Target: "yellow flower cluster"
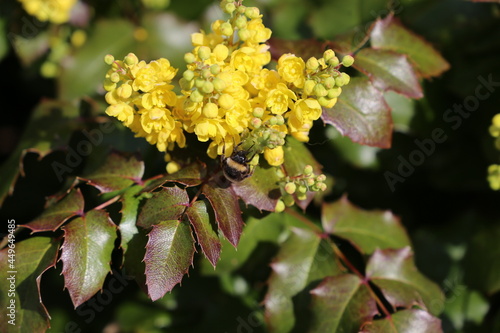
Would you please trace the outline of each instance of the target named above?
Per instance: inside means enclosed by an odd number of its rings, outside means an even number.
[[[40,21],[44,22],[46,21],[50,21],[57,24],[61,24],[67,22],[69,19],[71,10],[75,4],[76,4],[77,0],[17,0],[22,3],[23,7],[26,11],[29,14],[36,17]]]
[[[493,164],[489,166],[488,171],[488,179],[490,186],[493,190],[500,190],[500,165]],[[492,125],[490,126],[489,131],[492,136],[496,138],[495,143],[496,148],[500,150],[500,114],[498,114],[493,117],[492,121]]]
[[[270,165],[278,166],[283,163],[283,147],[286,135],[291,135],[301,141],[307,142],[313,122],[321,116],[322,107],[333,107],[341,91],[341,87],[349,82],[349,76],[339,71],[341,63],[332,50],[327,50],[320,59],[311,58],[306,61],[292,54],[286,54],[280,57],[275,70],[265,68],[271,61],[269,46],[265,44],[271,35],[271,30],[263,25],[262,16],[257,8],[243,6],[241,1],[221,0],[221,7],[230,17],[227,21],[217,20],[212,24],[210,33],[201,32],[192,34],[193,50],[184,56],[187,67],[179,81],[181,93],[176,96],[170,83],[177,72],[165,58],[146,63],[130,53],[123,61],[115,61],[113,57],[108,55],[105,61],[112,66],[106,75],[105,87],[107,91],[106,100],[110,105],[106,111],[110,116],[115,116],[139,136],[144,137],[161,151],[172,150],[175,142],[182,148],[185,144],[184,133],[194,133],[199,141],[209,142],[208,155],[213,158],[221,154],[230,155],[236,145],[243,141],[257,153],[264,153],[264,157]],[[351,56],[345,56],[342,61],[343,66],[350,66],[353,60]]]

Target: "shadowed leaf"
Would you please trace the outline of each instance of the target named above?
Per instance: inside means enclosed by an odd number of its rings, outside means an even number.
[[[398,250],[376,250],[368,261],[366,269],[366,276],[375,284],[380,288],[385,298],[395,307],[403,307],[410,308],[415,305],[421,306],[432,314],[437,315],[443,310],[444,302],[444,296],[438,285],[431,281],[419,272],[414,264],[413,255],[410,247],[406,247]]]
[[[319,235],[311,231],[304,229],[293,228],[289,238],[283,244],[276,258],[271,265],[273,272],[269,280],[269,287],[264,301],[265,307],[265,316],[270,330],[274,332],[287,332],[291,330],[295,324],[294,307],[292,298],[306,287],[310,282],[324,278],[325,276],[334,275],[340,271],[335,260],[331,243],[329,239],[323,238]]]
[[[0,314],[2,318],[0,321],[0,331],[8,333],[15,332],[45,332],[49,326],[49,314],[42,302],[40,291],[40,284],[43,273],[50,268],[55,266],[57,258],[59,246],[59,242],[51,238],[45,237],[33,237],[26,240],[16,243],[14,256],[8,254],[9,246],[0,251],[0,278],[2,282],[0,286]],[[12,312],[8,308],[13,300],[15,313],[13,317],[8,315]],[[11,283],[15,284],[15,292],[9,291]]]
[[[30,229],[34,232],[51,231],[57,230],[62,224],[70,218],[76,215],[83,215],[84,203],[84,199],[80,190],[81,189],[74,189],[64,197],[61,200],[45,209],[39,217],[25,225],[20,225]]]
[[[372,85],[367,79],[361,78],[352,78],[350,83],[346,86],[342,87],[343,91],[334,107],[329,109],[323,108],[322,118],[325,123],[333,125],[338,129],[341,134],[348,137],[353,141],[361,144],[383,148],[390,148],[391,145],[393,125],[390,110],[381,92]]]
[[[402,226],[398,218],[393,215],[390,211],[365,211],[351,204],[345,196],[333,203],[324,203],[322,209],[322,224],[325,232],[348,240],[365,254],[371,254],[378,248],[402,248],[410,245],[410,240],[405,230]]]
[[[182,278],[187,272],[189,267],[192,263],[194,252],[194,240],[188,223],[175,220],[167,220],[154,225],[151,231],[148,235],[149,239],[146,248],[146,253],[144,258],[145,268],[146,282],[150,298],[154,301],[159,299],[164,296],[166,292],[171,291],[175,285],[181,282]]]
[[[64,233],[64,243],[62,247],[61,259],[63,262],[63,267],[62,274],[64,275],[65,285],[69,292],[74,306],[77,307],[89,299],[97,292],[101,289],[105,278],[110,270],[111,255],[116,237],[116,227],[109,218],[107,212],[98,210],[92,210],[82,217],[76,218],[63,227]]]

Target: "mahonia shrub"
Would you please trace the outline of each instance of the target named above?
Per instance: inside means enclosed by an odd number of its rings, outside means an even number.
[[[107,69],[103,73],[106,106],[84,97],[79,109],[74,104],[47,100],[35,110],[32,124],[27,130],[30,136],[15,153],[7,182],[14,187],[20,161],[29,153],[38,152],[40,159],[61,147],[59,138],[69,147],[63,154],[69,166],[52,160],[51,167],[64,189],[48,199],[46,207],[37,218],[17,226],[16,233],[28,229],[30,234],[16,245],[17,262],[30,262],[17,277],[18,284],[30,285],[30,294],[22,301],[17,297],[23,330],[46,331],[50,317],[39,297],[41,275],[61,261],[64,284],[76,309],[104,290],[106,279],[126,272],[153,301],[176,298],[177,287],[195,263],[203,276],[217,276],[224,287],[237,297],[236,287],[229,287],[253,252],[258,252],[262,243],[273,243],[272,262],[265,261],[265,269],[255,269],[266,276],[252,306],[258,314],[257,322],[271,332],[307,331],[316,332],[385,332],[390,325],[396,331],[408,331],[417,327],[424,332],[442,332],[438,315],[442,312],[445,298],[439,287],[416,269],[410,239],[400,220],[389,211],[367,211],[352,205],[345,196],[334,202],[324,200],[333,181],[307,147],[312,136],[323,132],[319,119],[356,143],[382,149],[391,147],[393,123],[385,92],[392,91],[409,98],[422,98],[421,79],[438,76],[450,66],[430,44],[403,26],[393,15],[375,20],[363,40],[348,43],[344,35],[333,41],[300,40],[292,43],[271,37],[272,31],[265,24],[258,8],[245,6],[242,1],[221,0],[220,6],[226,18],[213,21],[210,31],[191,34],[192,49],[183,55],[183,68],[176,68],[169,59],[142,60],[133,52],[117,59],[109,53],[104,59]],[[68,20],[71,1],[59,1],[61,8],[50,8],[52,14],[42,19],[59,24]],[[6,278],[9,251],[3,248],[0,254],[0,278]],[[48,2],[22,0],[27,12],[33,14]],[[147,31],[123,25],[115,30],[128,29],[136,40],[147,38]],[[84,45],[86,34],[74,31],[63,36]],[[158,9],[167,6],[169,1],[142,1],[144,7]],[[84,168],[76,160],[72,148],[89,155]],[[102,142],[116,134],[121,145],[112,150]],[[86,142],[102,148],[93,155],[84,150]],[[0,312],[4,315],[8,305],[2,297]],[[102,33],[116,26],[115,22],[97,31]],[[88,124],[80,121],[95,110]],[[57,139],[48,139],[47,132],[57,134]],[[11,328],[0,322],[2,332]],[[87,140],[75,140],[75,132]],[[54,110],[62,110],[54,121]],[[389,175],[389,184],[398,177]],[[118,129],[111,134],[108,125]],[[84,74],[80,67],[77,78]],[[7,292],[5,283],[0,292]]]

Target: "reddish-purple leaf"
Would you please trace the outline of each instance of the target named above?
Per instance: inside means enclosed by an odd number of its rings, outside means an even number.
[[[15,243],[15,249],[6,247],[0,251],[0,291],[0,332],[45,332],[49,326],[49,314],[42,302],[40,290],[41,277],[46,270],[55,266],[60,243],[49,237],[33,237]]]
[[[432,314],[437,315],[443,310],[444,302],[444,296],[438,285],[431,281],[419,272],[414,264],[413,255],[410,247],[406,247],[398,250],[376,250],[368,261],[366,269],[366,275],[374,284],[378,286],[386,299],[395,307],[403,307],[410,308],[415,305],[425,308]]]
[[[146,282],[150,298],[154,301],[159,299],[165,295],[165,293],[171,291],[175,285],[181,282],[182,278],[187,272],[192,262],[194,251],[194,241],[189,223],[176,220],[167,220],[154,225],[151,231],[148,235],[149,239],[146,248],[146,253],[144,258],[145,266]]]
[[[409,309],[396,312],[389,317],[388,317],[370,322],[365,325],[361,331],[367,333],[385,333],[389,332],[400,333],[441,333],[443,332],[441,324],[441,320],[422,310],[416,309]]]
[[[151,191],[163,185],[168,182],[174,182],[179,183],[187,187],[197,186],[201,184],[202,180],[206,175],[206,165],[201,162],[197,161],[182,168],[177,172],[163,176],[163,177],[146,181],[146,185],[143,192]]]
[[[365,211],[351,204],[348,200],[346,195],[339,200],[333,203],[324,203],[322,209],[322,224],[325,232],[346,239],[365,254],[371,254],[378,248],[402,248],[410,245],[410,240],[405,230],[402,226],[398,218],[393,215],[390,211]]]
[[[313,316],[311,332],[358,332],[364,322],[371,319],[378,314],[377,305],[375,300],[370,293],[368,286],[357,276],[350,274],[345,274],[325,278],[321,284],[311,291],[312,297],[312,312]]]
[[[70,218],[76,215],[83,215],[84,203],[84,199],[81,193],[80,189],[74,189],[57,202],[48,207],[34,220],[26,224],[20,226],[26,227],[32,230],[32,232],[55,231],[66,221]]]
[[[393,124],[390,110],[383,96],[382,92],[377,89],[365,78],[352,78],[350,83],[342,88],[343,90],[334,107],[329,109],[324,108],[322,115],[323,121],[328,124],[334,125],[342,135],[349,137],[353,141],[365,145],[383,148],[390,148],[391,144]]]
[[[283,54],[290,53],[294,54],[301,57],[306,60],[310,57],[321,57],[325,49],[325,43],[319,41],[315,39],[306,39],[297,41],[295,40],[289,40],[277,38],[272,38],[267,42],[270,46],[270,51],[273,59],[278,60]]]
[[[215,268],[220,256],[221,248],[221,243],[217,234],[212,227],[209,218],[209,213],[207,210],[207,203],[201,199],[195,202],[187,209],[186,214],[195,231],[198,242],[205,256]]]
[[[152,197],[146,201],[140,212],[137,222],[138,225],[144,228],[150,228],[151,226],[167,220],[177,220],[184,212],[189,204],[189,198],[185,190],[174,186],[175,187],[169,187],[163,188],[158,192],[154,192]]]
[[[414,65],[421,76],[427,78],[441,75],[444,71],[448,70],[450,66],[447,61],[443,58],[439,52],[420,36],[405,28],[398,19],[394,18],[392,14],[383,19],[378,19],[373,26],[370,37],[370,42],[373,48],[377,49],[390,50],[407,55]]]
[[[259,209],[260,210],[274,211],[277,202],[281,194],[278,185],[279,180],[274,167],[268,168],[257,167],[252,176],[239,183],[231,184],[234,191],[246,204],[250,204]]]
[[[62,249],[61,259],[63,262],[63,268],[62,272],[65,280],[65,286],[68,290],[75,308],[92,297],[97,292],[101,290],[106,276],[110,270],[111,254],[113,250],[116,237],[116,227],[110,219],[107,212],[99,210],[88,211],[85,216],[77,218],[71,221],[63,227],[65,240]]]
[[[202,187],[202,192],[209,201],[214,211],[216,220],[219,228],[223,234],[232,245],[236,247],[239,241],[243,228],[243,221],[241,217],[241,211],[238,202],[238,198],[234,191],[231,187],[223,188],[212,182],[209,182]]]
[[[292,177],[303,174],[304,168],[307,165],[311,165],[315,174],[321,175],[322,167],[307,148],[304,143],[300,142],[292,137],[288,137],[287,142],[284,148],[284,162],[283,166],[287,176]],[[295,196],[295,201],[299,207],[305,210],[313,199],[316,193],[309,190],[306,195],[307,196],[305,200],[298,200]]]
[[[368,76],[376,88],[383,91],[392,90],[411,98],[419,98],[423,97],[422,89],[418,80],[416,73],[405,55],[387,50],[380,50],[369,48],[364,48],[355,54],[355,61],[353,66]]]
[[[265,313],[266,320],[270,331],[289,332],[293,327],[295,322],[294,311],[294,307],[292,298],[306,287],[310,282],[322,279],[327,276],[339,274],[340,270],[337,265],[330,240],[309,230],[303,229],[293,228],[289,238],[283,244],[276,258],[271,265],[273,272],[269,280],[269,287],[264,302],[266,310]]]
[[[100,192],[110,192],[124,189],[135,183],[141,183],[144,172],[144,163],[136,158],[135,156],[126,157],[115,153],[111,153],[105,163],[95,171],[85,177],[81,177],[81,179],[96,187]]]

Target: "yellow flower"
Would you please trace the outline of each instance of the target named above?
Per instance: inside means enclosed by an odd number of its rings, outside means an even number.
[[[280,115],[287,111],[287,110],[293,106],[293,100],[297,98],[294,92],[287,88],[285,84],[281,83],[278,83],[275,89],[271,90],[268,95],[265,102],[271,113],[275,114]]]
[[[260,18],[256,18],[249,21],[245,30],[249,32],[245,35],[246,39],[242,39],[245,43],[250,45],[255,44],[265,43],[271,36],[272,32],[270,29],[265,27]]]
[[[35,16],[38,20],[43,22],[50,21],[57,24],[61,24],[67,22],[69,19],[71,10],[75,4],[76,4],[77,0],[19,0],[22,4],[24,9],[31,15]]]
[[[129,105],[125,103],[121,102],[116,104],[111,105],[106,109],[106,113],[111,116],[113,116],[117,118],[124,123],[125,126],[130,126],[132,123],[134,119],[134,109]]]
[[[286,54],[279,57],[277,68],[280,75],[285,81],[291,83],[298,88],[302,88],[304,86],[305,78],[304,72],[305,68],[305,64],[302,58],[296,56],[292,54]]]
[[[490,165],[488,169],[488,180],[490,184],[490,187],[494,190],[500,190],[500,165]]]
[[[284,147],[280,146],[277,147],[273,149],[265,148],[264,153],[264,157],[268,163],[272,166],[278,166],[284,163],[284,153],[283,148]]]

